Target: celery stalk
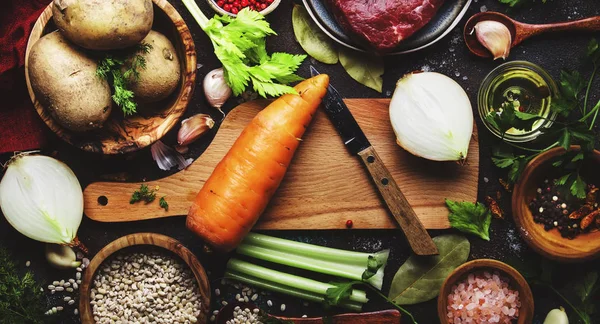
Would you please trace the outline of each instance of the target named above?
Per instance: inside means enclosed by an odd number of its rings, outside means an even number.
[[[343,250],[325,247],[278,238],[255,233],[249,233],[237,249],[238,253],[263,260],[303,269],[354,280],[364,281],[381,290],[383,282],[384,269],[389,255],[389,250],[385,250],[374,253],[367,253]],[[373,277],[363,280],[362,276],[367,268],[369,256],[373,256],[380,266],[376,273]]]
[[[288,295],[305,300],[321,303],[325,302],[325,297],[321,295],[279,284],[271,281],[264,280],[257,278],[233,271],[227,271],[225,274],[225,278],[235,280],[259,288],[272,291],[279,293]],[[349,301],[343,301],[337,306],[358,312],[362,311],[362,304],[360,303]]]
[[[204,29],[208,23],[208,19],[203,13],[194,0],[182,0],[183,3],[188,10],[192,15],[202,29]]]
[[[319,294],[325,297],[327,289],[336,287],[335,285],[321,282],[314,280],[286,273],[270,269],[237,259],[233,258],[227,263],[227,270],[230,272],[234,272],[250,276],[267,281],[290,287],[312,293]],[[348,298],[348,300],[360,303],[367,303],[368,301],[365,291],[353,290]]]

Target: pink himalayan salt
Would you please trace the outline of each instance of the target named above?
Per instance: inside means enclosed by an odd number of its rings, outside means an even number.
[[[510,281],[496,272],[492,273],[487,271],[469,274],[466,279],[452,286],[452,291],[448,296],[447,316],[449,323],[456,324],[488,324],[503,323],[508,324],[519,317],[519,308],[521,304],[519,298],[519,292],[509,287]]]

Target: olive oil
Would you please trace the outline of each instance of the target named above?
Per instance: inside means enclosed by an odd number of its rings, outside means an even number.
[[[483,119],[490,114],[501,113],[506,109],[510,109],[543,117],[534,123],[532,129],[527,131],[511,128],[503,135],[491,125],[485,124],[494,134],[507,140],[515,142],[523,142],[532,140],[538,136],[542,127],[547,127],[552,124],[555,114],[551,113],[550,108],[553,96],[557,92],[557,88],[551,77],[542,69],[536,65],[525,61],[514,61],[503,64],[492,71],[483,82],[479,94],[479,112]]]

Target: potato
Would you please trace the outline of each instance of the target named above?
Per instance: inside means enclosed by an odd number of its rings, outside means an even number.
[[[146,62],[146,68],[138,68],[139,76],[138,80],[133,80],[129,87],[133,91],[136,101],[145,102],[155,102],[164,99],[170,95],[177,87],[181,76],[179,60],[175,49],[170,41],[162,34],[152,30],[142,42],[148,44],[152,47],[148,53],[141,54],[144,58]],[[128,63],[131,64],[131,58]]]
[[[111,90],[107,81],[96,75],[97,64],[95,60],[89,56],[79,48],[67,41],[59,32],[55,31],[41,38],[35,43],[30,52],[28,61],[30,82],[37,99],[51,114],[56,121],[64,127],[73,131],[85,131],[100,128],[109,116],[112,108]]]
[[[54,22],[66,38],[78,45],[88,49],[99,50],[122,49],[136,44],[142,40],[151,29],[153,21],[153,7],[152,0],[54,0],[52,8]]]

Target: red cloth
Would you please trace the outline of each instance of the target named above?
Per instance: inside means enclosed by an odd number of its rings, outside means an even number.
[[[28,37],[35,22],[45,8],[51,0],[0,0],[0,153],[38,148],[42,145],[48,128],[44,124],[33,107],[27,91],[23,67]]]

